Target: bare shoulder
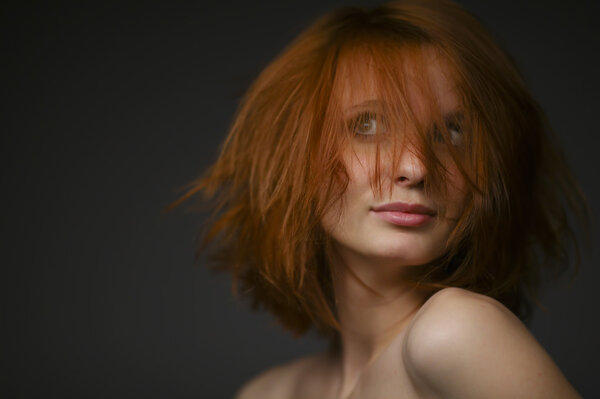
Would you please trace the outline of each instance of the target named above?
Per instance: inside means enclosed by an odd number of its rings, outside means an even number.
[[[533,339],[525,327],[511,312],[500,303],[492,298],[459,288],[447,288],[436,293],[423,305],[407,329],[403,352],[406,362],[414,371],[431,373],[436,370],[432,366],[442,367],[440,360],[452,361],[453,353],[459,349],[471,352],[479,349],[473,345],[491,344],[495,339],[510,340],[529,340]]]
[[[449,337],[453,334],[466,334],[477,328],[482,328],[493,323],[501,326],[514,328],[526,332],[524,325],[506,307],[496,300],[490,297],[459,288],[446,288],[433,295],[422,307],[413,320],[407,332],[407,339],[411,338],[411,342],[418,343],[423,339],[433,339],[437,341]],[[494,330],[499,326],[495,326],[489,330]],[[451,338],[458,338],[456,335]]]
[[[499,302],[489,297],[458,288],[449,288],[440,291],[431,297],[416,315],[407,330],[403,348],[403,360],[409,374],[418,388],[433,397],[453,397],[470,398],[482,397],[575,398],[579,397],[549,356],[519,319]]]
[[[307,371],[319,365],[322,355],[313,355],[298,359],[294,361],[271,368],[263,372],[246,383],[238,392],[235,397],[237,399],[279,399],[289,397],[293,397],[299,383]]]

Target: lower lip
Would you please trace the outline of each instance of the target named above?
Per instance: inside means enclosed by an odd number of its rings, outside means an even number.
[[[374,213],[385,221],[398,226],[414,227],[423,225],[430,221],[434,217],[428,214],[414,213],[409,213],[397,211],[379,211]]]

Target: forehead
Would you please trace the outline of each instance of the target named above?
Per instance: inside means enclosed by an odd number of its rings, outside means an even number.
[[[444,114],[455,111],[459,106],[455,82],[451,74],[448,61],[431,47],[421,46],[399,50],[394,54],[381,57],[377,54],[356,52],[347,56],[340,62],[335,88],[336,96],[343,111],[348,112],[362,108],[390,106],[397,109],[409,109],[420,121],[433,111]]]

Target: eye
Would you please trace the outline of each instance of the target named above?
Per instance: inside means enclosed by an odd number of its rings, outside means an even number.
[[[349,122],[349,126],[350,130],[354,135],[363,139],[372,139],[377,134],[383,132],[383,124],[380,117],[373,113],[369,112],[363,112],[359,114]]]
[[[446,129],[450,138],[450,144],[456,146],[460,146],[463,141],[463,134],[461,126],[457,123],[453,122],[448,122],[446,125]],[[433,132],[432,137],[434,143],[445,143],[446,139],[443,134],[436,125]]]

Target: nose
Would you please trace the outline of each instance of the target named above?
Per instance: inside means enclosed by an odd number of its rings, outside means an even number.
[[[427,173],[425,166],[414,150],[410,148],[404,148],[399,155],[399,159],[395,161],[397,165],[395,169],[393,180],[396,185],[407,188],[423,188],[424,184],[424,180]]]

